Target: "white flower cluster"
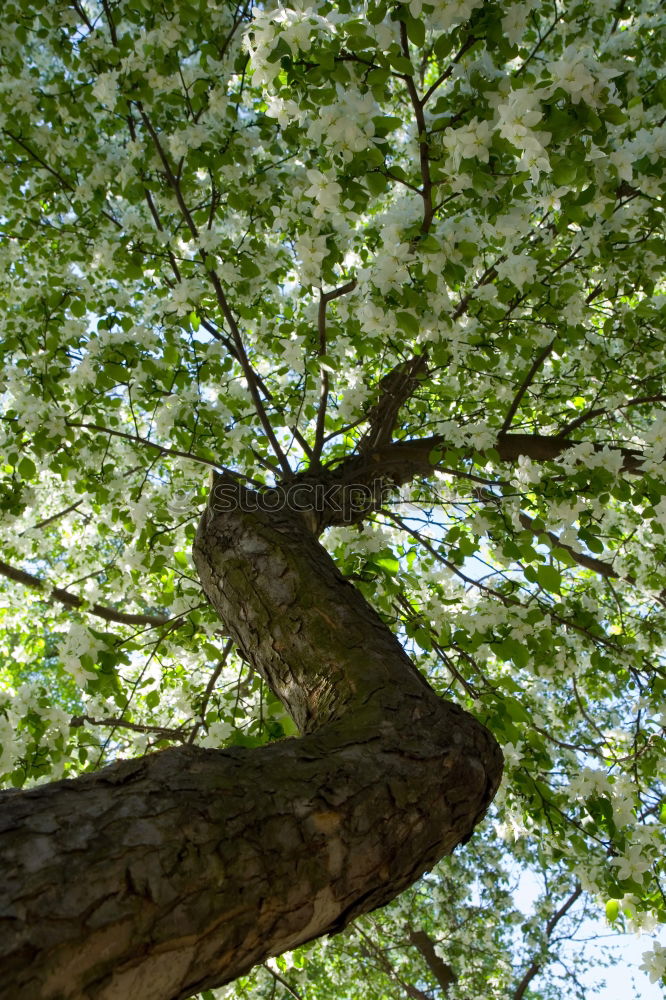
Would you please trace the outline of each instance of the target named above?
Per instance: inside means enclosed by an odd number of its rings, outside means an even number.
[[[295,1],[294,6],[285,6],[279,5],[271,9],[257,7],[253,8],[253,22],[244,42],[251,56],[255,81],[261,84],[270,84],[280,72],[280,60],[271,62],[270,57],[278,41],[283,39],[294,56],[301,52],[307,52],[311,49],[313,35],[336,33],[339,16],[332,12],[326,17],[319,15],[314,7],[299,5]]]
[[[488,121],[481,121],[475,116],[469,124],[447,132],[443,139],[443,144],[448,151],[453,169],[457,171],[462,159],[477,159],[486,164],[489,160],[489,147],[492,136],[492,123]]]
[[[59,658],[63,666],[81,688],[85,687],[87,680],[94,675],[94,671],[84,668],[81,663],[81,657],[86,654],[96,658],[100,646],[98,642],[90,632],[87,627],[77,622],[71,622],[68,631],[60,642],[59,649]]]
[[[114,107],[118,94],[118,86],[119,72],[115,70],[100,73],[92,89],[93,96],[102,104],[112,108]]]
[[[532,181],[537,182],[541,173],[550,171],[550,163],[545,148],[551,140],[550,133],[532,130],[543,116],[537,94],[527,86],[510,91],[505,100],[497,105],[499,134],[522,152],[518,166],[529,171]]]
[[[174,158],[178,160],[186,156],[189,150],[199,148],[206,140],[210,138],[210,129],[205,124],[199,123],[188,125],[171,135],[168,139],[169,150]]]
[[[442,3],[435,3],[435,9],[433,15],[433,23],[436,30],[441,31],[447,31],[451,28],[468,20],[473,10],[483,6],[483,0],[450,0],[450,2]]]
[[[337,99],[319,108],[316,118],[309,111],[301,108],[295,100],[271,95],[267,98],[266,115],[276,119],[282,127],[294,122],[307,123],[307,134],[312,143],[324,147],[334,154],[338,154],[345,163],[351,160],[353,155],[368,148],[375,133],[374,117],[381,113],[372,92],[361,93],[355,88],[343,88],[337,85]]]
[[[378,106],[371,92],[363,94],[354,89],[344,90],[338,86],[337,100],[319,109],[318,117],[310,122],[307,129],[308,138],[314,143],[321,145],[338,155],[346,162],[352,159],[353,155],[368,148],[375,133],[373,118],[379,114]]]
[[[655,942],[652,949],[643,953],[642,957],[643,961],[640,967],[648,976],[651,983],[656,983],[666,975],[666,945]]]
[[[166,307],[167,312],[175,312],[179,316],[184,315],[192,311],[192,310],[200,300],[201,296],[206,289],[200,281],[185,278],[180,280],[170,292]]]
[[[22,742],[17,735],[16,728],[19,718],[15,712],[8,708],[6,708],[7,715],[0,711],[0,772],[6,772],[12,769],[15,760],[20,754],[22,750]]]
[[[298,271],[303,284],[318,284],[320,276],[321,265],[329,252],[326,235],[317,235],[309,229],[295,241],[295,250],[299,262]]]
[[[502,19],[502,29],[503,33],[512,44],[517,44],[521,39],[526,27],[528,15],[535,5],[534,0],[527,0],[527,2],[513,4]]]
[[[234,729],[232,725],[224,721],[218,720],[210,725],[205,736],[198,741],[200,746],[211,748],[217,748],[233,733]]]
[[[651,859],[645,855],[645,850],[643,845],[634,843],[629,845],[620,857],[613,858],[610,862],[611,865],[617,868],[617,875],[620,880],[631,879],[641,882],[643,874],[651,867],[652,863]]]
[[[305,196],[317,202],[313,211],[314,218],[319,219],[329,213],[334,213],[338,210],[342,187],[330,174],[326,174],[316,169],[310,169],[306,172],[310,185],[304,192]]]
[[[544,93],[550,97],[559,87],[567,92],[575,104],[582,102],[594,107],[600,105],[602,92],[611,87],[613,78],[619,75],[624,71],[609,64],[599,62],[591,52],[585,52],[579,44],[570,44],[564,51],[559,59],[548,62],[546,67],[553,83]]]
[[[523,288],[525,284],[529,284],[534,280],[537,269],[537,262],[526,253],[510,253],[504,261],[500,262],[496,267],[497,274],[500,280],[506,278],[519,289]]]
[[[338,415],[344,421],[350,421],[357,417],[361,412],[364,404],[372,393],[365,381],[363,372],[346,372],[345,377],[346,386],[338,407]]]
[[[404,238],[404,231],[418,222],[422,209],[420,204],[412,195],[399,198],[393,203],[378,221],[380,228],[380,237],[379,245],[372,263],[359,271],[359,278],[368,278],[382,294],[386,294],[390,289],[399,287],[410,280],[409,265],[415,259],[413,245]]]
[[[448,31],[453,27],[469,19],[470,15],[474,9],[482,6],[483,0],[430,0],[430,5],[434,7],[434,12],[429,16],[429,21],[434,30],[441,32]],[[408,6],[410,14],[417,19],[422,16],[423,0],[399,0]]]

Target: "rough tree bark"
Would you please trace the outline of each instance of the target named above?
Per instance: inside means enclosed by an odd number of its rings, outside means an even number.
[[[181,747],[112,765],[97,773],[20,792],[4,792],[0,817],[0,855],[6,888],[0,906],[0,997],[15,1000],[127,1000],[174,1000],[232,980],[262,960],[318,936],[338,931],[355,917],[386,903],[468,837],[490,802],[501,777],[501,753],[491,734],[467,713],[437,697],[379,616],[341,575],[313,532],[314,520],[291,510],[256,510],[256,495],[219,476],[195,542],[194,557],[204,590],[243,653],[283,701],[303,735],[254,750],[216,750]]]

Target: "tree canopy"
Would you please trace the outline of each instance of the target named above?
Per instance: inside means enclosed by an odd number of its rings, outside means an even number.
[[[470,712],[494,734],[505,754],[504,778],[490,815],[469,844],[386,911],[288,961],[262,967],[235,987],[241,997],[289,989],[305,997],[362,996],[576,996],[576,975],[547,978],[547,950],[580,898],[616,926],[650,930],[666,917],[663,877],[666,594],[666,454],[663,191],[666,148],[665,14],[653,0],[482,2],[478,0],[260,3],[135,0],[5,0],[0,17],[0,241],[2,305],[0,768],[4,784],[17,788],[96,771],[107,763],[173,745],[252,748],[295,735],[298,729],[279,698],[244,658],[202,590],[190,553],[213,470],[232,473],[261,495],[304,511],[341,572],[372,604],[437,692]],[[522,868],[537,873],[543,888],[532,922],[521,919],[508,890]],[[657,944],[644,961],[653,982],[666,975],[666,948]]]

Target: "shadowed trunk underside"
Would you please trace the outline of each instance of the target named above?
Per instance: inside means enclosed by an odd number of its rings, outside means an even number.
[[[493,797],[501,775],[501,754],[492,736],[467,713],[437,697],[378,615],[343,577],[298,512],[256,510],[256,495],[218,476],[193,549],[203,588],[244,655],[280,697],[304,736],[252,750],[207,750],[185,746],[114,765],[95,774],[1,797],[0,856],[8,889],[0,903],[0,997],[15,1000],[128,1000],[174,1000],[232,980],[260,961],[320,935],[341,930],[352,918],[385,904],[469,836]]]

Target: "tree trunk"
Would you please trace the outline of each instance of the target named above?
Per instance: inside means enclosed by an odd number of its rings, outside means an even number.
[[[15,1000],[127,1000],[174,1000],[232,980],[260,961],[323,934],[339,931],[353,918],[386,903],[467,838],[492,799],[501,775],[501,754],[492,736],[465,711],[438,698],[374,610],[341,575],[300,514],[287,510],[256,510],[258,496],[219,476],[195,543],[194,556],[204,590],[242,651],[284,703],[304,736],[253,750],[209,750],[183,747],[112,765],[97,773],[20,792],[4,792],[0,824],[0,855],[8,890],[0,906],[0,997]]]

